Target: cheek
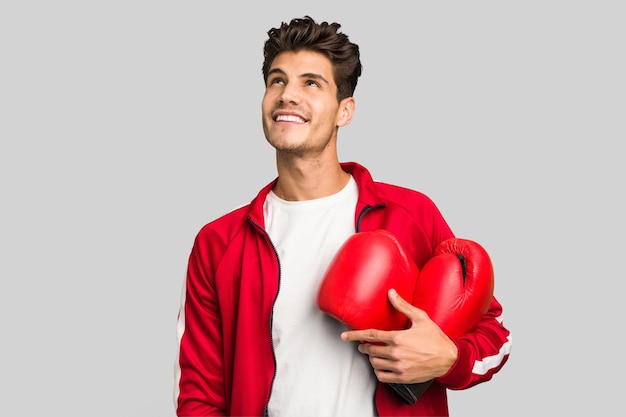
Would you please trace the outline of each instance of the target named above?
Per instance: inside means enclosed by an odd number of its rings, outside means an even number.
[[[271,106],[275,103],[277,98],[277,94],[274,92],[268,89],[266,89],[264,94],[262,98],[262,108],[267,109],[271,108]]]
[[[264,101],[263,101],[261,105],[261,117],[264,125],[270,122],[271,120],[271,116],[273,108],[270,104]]]
[[[269,107],[268,106],[269,102],[267,94],[265,94],[262,99],[261,104],[261,108],[264,114]]]

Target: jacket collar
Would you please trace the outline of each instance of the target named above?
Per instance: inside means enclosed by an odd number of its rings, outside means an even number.
[[[359,196],[356,213],[360,213],[365,208],[384,204],[382,200],[376,192],[375,184],[368,170],[363,166],[355,162],[341,162],[342,169],[353,176],[357,184],[359,192]],[[268,194],[275,185],[278,179],[276,177],[274,180],[261,189],[255,198],[251,201],[248,213],[248,217],[254,222],[263,227],[264,227],[263,205]]]

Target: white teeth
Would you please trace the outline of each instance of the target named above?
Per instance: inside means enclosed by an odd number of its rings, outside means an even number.
[[[297,116],[291,115],[278,115],[275,120],[278,122],[278,121],[282,121],[300,123],[304,123],[303,119]]]

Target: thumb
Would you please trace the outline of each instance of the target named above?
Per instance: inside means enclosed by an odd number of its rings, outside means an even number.
[[[412,313],[415,309],[410,303],[400,296],[397,291],[393,287],[387,292],[387,296],[393,307],[401,313],[411,319]]]
[[[416,307],[411,304],[399,295],[396,290],[392,288],[388,292],[388,298],[394,308],[398,311],[403,314],[411,321],[415,321],[419,318],[419,314],[420,310]]]

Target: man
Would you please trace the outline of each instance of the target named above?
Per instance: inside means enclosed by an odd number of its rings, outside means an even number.
[[[454,235],[432,201],[423,194],[397,186],[375,182],[365,168],[355,163],[340,163],[337,154],[337,130],[351,122],[355,109],[354,91],[361,72],[359,48],[338,30],[340,24],[318,23],[306,16],[270,30],[264,48],[263,74],[266,88],[262,103],[263,130],[268,142],[276,149],[277,178],[262,189],[250,203],[207,224],[199,231],[190,255],[184,297],[178,317],[179,347],[177,362],[175,397],[177,416],[231,415],[236,416],[303,416],[448,415],[446,389],[463,389],[488,380],[506,363],[510,348],[509,331],[501,324],[501,306],[495,299],[476,328],[453,341],[424,313],[390,290],[389,301],[412,321],[410,329],[391,332],[378,329],[351,331],[316,307],[317,288],[331,260],[346,239],[357,232],[385,229],[393,233],[420,269],[432,256],[436,245]],[[388,383],[415,383],[435,380],[415,404],[406,403]]]

